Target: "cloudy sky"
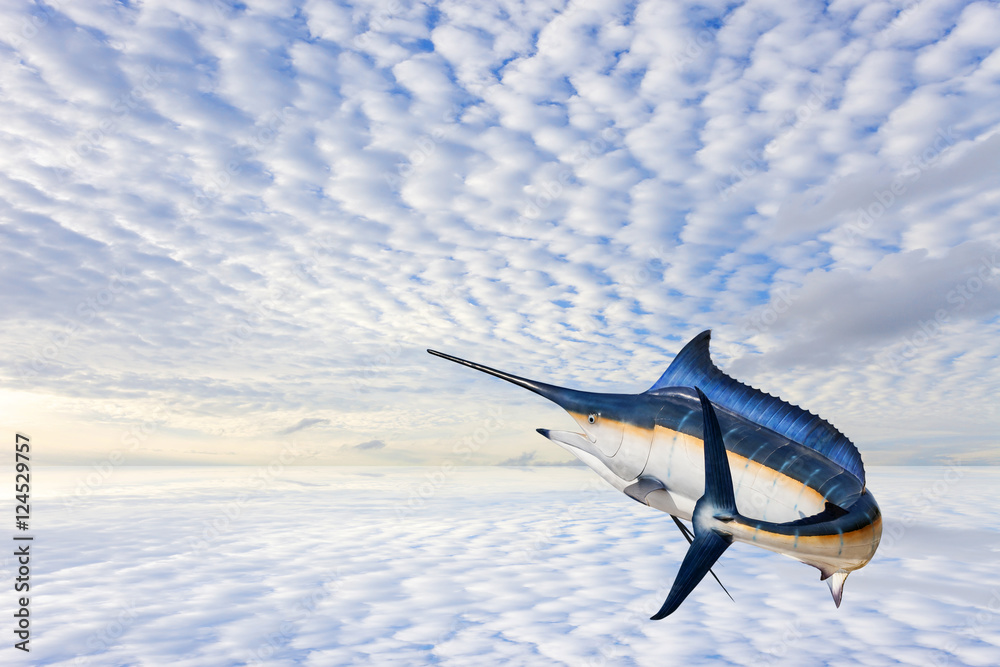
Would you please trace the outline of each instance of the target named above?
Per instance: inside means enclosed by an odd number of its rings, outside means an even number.
[[[0,25],[0,210],[2,293],[0,420],[7,433],[19,428],[43,444],[47,462],[238,463],[266,461],[291,447],[301,463],[561,462],[566,458],[533,430],[568,424],[560,410],[525,392],[425,354],[428,346],[564,385],[607,391],[643,392],[691,335],[712,328],[714,357],[731,374],[826,416],[856,441],[867,463],[998,463],[1000,315],[1000,7],[988,2],[679,3],[596,0],[517,3],[319,2],[6,2]]]

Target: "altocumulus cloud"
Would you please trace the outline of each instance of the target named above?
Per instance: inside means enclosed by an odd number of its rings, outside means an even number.
[[[555,414],[512,391],[425,357],[422,349],[435,346],[563,384],[609,390],[643,391],[689,336],[711,326],[720,360],[742,369],[750,382],[831,417],[879,461],[927,462],[945,455],[995,462],[1000,348],[996,263],[987,263],[1000,245],[995,160],[1000,111],[1000,8],[983,2],[804,5],[604,1],[587,3],[319,3],[10,5],[0,15],[0,87],[5,113],[0,166],[3,386],[18,415],[53,443],[52,457],[105,456],[108,444],[171,407],[139,445],[242,452],[210,460],[266,459],[278,432],[312,440],[322,462],[342,462],[352,444],[384,437],[419,463],[446,460],[457,441],[480,428],[491,402],[520,401],[530,419]],[[503,461],[526,449],[524,426],[509,418],[464,463]]]

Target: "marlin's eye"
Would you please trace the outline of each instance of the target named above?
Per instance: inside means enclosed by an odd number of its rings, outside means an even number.
[[[596,420],[596,416],[593,412],[588,417],[588,421],[590,424],[594,424]]]

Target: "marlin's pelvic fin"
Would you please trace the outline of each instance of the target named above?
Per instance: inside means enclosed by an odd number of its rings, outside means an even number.
[[[694,538],[690,531],[677,516],[671,514],[671,517],[689,544],[689,545],[693,542]],[[709,572],[727,595],[733,601],[735,600],[712,569],[710,569]]]
[[[690,546],[668,596],[662,607],[651,619],[659,620],[673,613],[701,580],[731,543],[715,532],[710,530],[701,535],[697,536]]]
[[[666,600],[661,608],[651,619],[659,620],[673,613],[701,581],[732,542],[732,536],[717,529],[715,525],[733,520],[738,517],[729,463],[718,420],[711,403],[699,387],[694,387],[700,399],[703,415],[703,433],[705,464],[705,492],[696,504],[692,519],[695,537],[691,544]]]

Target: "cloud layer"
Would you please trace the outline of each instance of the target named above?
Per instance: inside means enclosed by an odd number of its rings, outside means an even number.
[[[994,3],[940,1],[792,6],[774,2],[675,4],[607,2],[439,4],[279,2],[6,5],[0,15],[0,94],[5,111],[0,154],[0,219],[4,318],[0,362],[7,423],[50,441],[52,462],[97,461],[142,429],[131,462],[262,462],[277,433],[314,445],[316,463],[439,462],[502,401],[510,416],[468,462],[499,462],[543,444],[520,420],[561,418],[422,352],[431,346],[565,384],[617,391],[645,390],[690,335],[714,328],[715,352],[740,377],[831,418],[876,462],[996,461],[1000,286],[996,160],[1000,119],[1000,11]],[[353,448],[376,439],[386,448]]]
[[[176,664],[181,665],[351,665],[386,664],[663,665],[664,658],[685,665],[920,664],[987,667],[1000,661],[1000,583],[995,566],[1000,524],[990,508],[1000,472],[995,468],[874,468],[868,482],[885,514],[883,542],[873,562],[849,576],[840,610],[812,567],[741,544],[726,552],[716,569],[736,603],[708,579],[671,618],[657,623],[647,619],[663,602],[688,545],[668,518],[610,489],[590,471],[568,468],[273,468],[122,468],[80,497],[92,469],[48,469],[37,486],[38,554],[31,610],[34,618],[32,665]]]

